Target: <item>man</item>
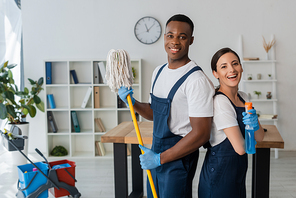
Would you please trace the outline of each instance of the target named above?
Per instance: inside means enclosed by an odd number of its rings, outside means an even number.
[[[199,147],[205,144],[210,139],[210,132],[213,113],[213,102],[214,88],[211,82],[194,61],[191,61],[188,56],[189,46],[194,42],[193,32],[194,26],[191,20],[187,16],[178,14],[173,16],[167,21],[164,39],[164,46],[168,56],[168,63],[157,67],[153,73],[151,90],[149,103],[142,103],[135,100],[132,96],[133,91],[122,87],[118,92],[121,99],[127,104],[126,95],[131,95],[134,108],[140,115],[149,120],[153,120],[153,141],[151,150],[140,145],[145,154],[140,155],[141,165],[143,169],[151,169],[152,175],[158,196],[161,198],[188,198],[192,197],[192,182],[196,169],[199,153]],[[147,192],[148,198],[153,198],[149,183],[147,181]]]

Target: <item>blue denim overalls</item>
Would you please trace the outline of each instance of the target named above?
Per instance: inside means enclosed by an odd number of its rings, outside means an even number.
[[[198,192],[198,198],[246,198],[246,193],[245,182],[248,165],[248,159],[247,154],[241,155],[237,154],[231,144],[227,137],[223,142],[213,147],[208,148],[200,175],[200,178]],[[231,103],[235,109],[237,115],[237,119],[239,127],[244,138],[245,130],[245,126],[242,120],[242,112],[246,111],[244,107],[236,107],[230,99]],[[243,98],[238,95],[238,96],[242,102],[245,102]],[[221,92],[217,92],[216,95],[221,94],[226,95]]]
[[[152,175],[158,196],[160,198],[192,198],[192,182],[195,172],[197,164],[199,154],[199,150],[198,150],[180,159],[161,165],[161,166],[151,170]],[[171,103],[175,94],[178,89],[190,74],[201,69],[200,67],[196,66],[189,71],[182,77],[178,80],[170,91],[167,98],[159,98],[153,95],[153,91],[155,83],[161,72],[166,65],[165,63],[159,70],[156,76],[152,87],[151,100],[151,107],[153,111],[153,137],[152,150],[157,153],[160,153],[174,146],[183,137],[173,134],[170,130],[168,124],[168,120],[170,113]],[[153,198],[149,182],[147,182],[147,198]]]

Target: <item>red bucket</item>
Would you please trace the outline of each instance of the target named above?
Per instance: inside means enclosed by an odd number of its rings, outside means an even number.
[[[75,166],[76,168],[75,162],[67,160],[59,160],[61,161],[57,161],[49,162],[50,167],[52,167],[56,165],[59,165],[68,163],[71,167],[66,167],[59,169],[57,169],[55,170],[57,174],[58,179],[60,182],[64,182],[71,186],[75,186],[75,181],[73,178],[75,178]],[[59,190],[55,188],[50,188],[49,191],[56,197],[60,197],[70,195],[70,193],[66,190],[62,188]],[[68,173],[68,172],[74,177],[72,178]]]

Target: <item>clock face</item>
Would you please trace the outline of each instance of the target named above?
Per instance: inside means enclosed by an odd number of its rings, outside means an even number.
[[[134,32],[136,37],[141,43],[146,44],[152,44],[156,42],[160,37],[162,32],[161,26],[160,24],[155,18],[147,16],[148,17],[144,17],[137,21],[137,22],[135,25]]]

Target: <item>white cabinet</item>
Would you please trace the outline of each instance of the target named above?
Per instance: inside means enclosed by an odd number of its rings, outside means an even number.
[[[243,66],[244,70],[242,80],[242,90],[250,95],[251,102],[253,102],[255,107],[259,114],[259,121],[273,121],[275,125],[277,121],[276,117],[277,115],[277,96],[276,85],[277,81],[275,78],[276,76],[273,68],[275,68],[276,61],[274,60],[268,61],[242,61]],[[252,74],[253,78],[252,80],[248,79],[248,75]],[[271,74],[272,78],[270,80],[267,74]],[[254,93],[258,92],[262,93],[259,96]],[[261,76],[261,80],[257,78],[257,75]],[[274,115],[273,119],[271,115]],[[270,97],[271,94],[271,99]]]
[[[121,108],[118,106],[119,100],[117,95],[111,91],[108,85],[103,83],[101,78],[98,84],[95,78],[96,70],[98,70],[98,63],[103,62],[106,66],[106,60],[95,59],[91,60],[44,60],[44,75],[46,80],[46,63],[51,63],[52,82],[48,85],[45,81],[45,94],[53,94],[56,107],[52,109],[47,101],[45,112],[47,116],[47,111],[51,111],[55,120],[58,130],[54,133],[46,116],[46,140],[48,157],[52,157],[50,154],[53,148],[60,145],[65,147],[68,151],[68,157],[100,157],[96,151],[95,141],[100,141],[100,137],[108,131],[124,121],[132,121],[131,115],[129,109],[125,107]],[[135,75],[133,87],[134,91],[134,97],[141,102],[141,59],[138,60],[131,60],[131,65],[135,70]],[[71,110],[76,112],[80,128],[80,132],[75,132],[72,122]],[[90,86],[92,91],[85,108],[80,107]],[[113,147],[111,143],[105,143],[104,145],[107,155],[111,156]],[[101,132],[95,121],[95,118],[100,118],[106,130]],[[79,83],[75,84],[69,70],[76,70],[77,78]],[[96,95],[94,90],[98,87],[99,99],[95,100]],[[99,108],[95,108],[99,102]],[[139,117],[140,121],[143,119]]]
[[[276,65],[275,46],[270,49],[268,56],[264,55],[266,56],[259,57],[259,60],[244,60],[243,45],[243,39],[240,35],[240,53],[243,69],[244,69],[242,79],[240,85],[240,89],[249,95],[250,100],[258,113],[260,114],[259,119],[261,124],[271,124],[278,125],[277,104],[278,103],[277,96],[277,84]],[[278,156],[278,151],[279,150],[275,149],[275,158],[279,157]],[[256,91],[261,93],[259,96],[254,93]],[[267,96],[270,91],[271,98]],[[271,39],[274,38],[273,34]],[[251,49],[245,49],[248,50],[253,50]],[[267,56],[269,59],[267,60]]]
[[[241,49],[241,58],[243,69],[244,69],[242,79],[240,85],[240,89],[249,95],[250,100],[253,104],[260,116],[259,117],[260,122],[268,122],[265,124],[272,123],[276,125],[278,120],[277,118],[277,88],[276,67],[276,63],[274,49],[274,45],[269,52],[271,60],[266,60],[265,55],[264,58],[259,58],[259,60],[244,60],[243,49]],[[256,95],[255,92],[260,92],[260,95]],[[243,47],[242,42],[242,36],[241,39],[241,47]],[[268,96],[271,95],[271,98]]]

